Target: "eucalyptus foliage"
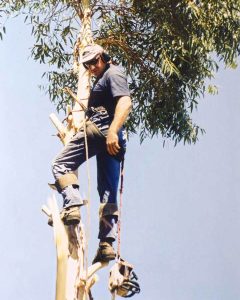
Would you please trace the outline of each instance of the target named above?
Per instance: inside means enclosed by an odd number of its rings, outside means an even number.
[[[230,67],[236,67],[237,58],[240,52],[240,0],[143,0],[110,1],[102,0],[90,1],[93,17],[93,32],[95,41],[105,47],[113,57],[115,62],[123,66],[128,74],[134,106],[128,125],[130,131],[135,132],[139,130],[142,138],[161,134],[164,140],[168,137],[176,142],[195,142],[201,129],[191,121],[192,111],[196,108],[200,97],[204,95],[207,89],[206,82],[213,77],[218,68],[219,61]],[[0,38],[4,36],[6,20],[10,17],[18,14],[25,15],[25,22],[32,26],[32,34],[36,40],[31,51],[33,59],[51,66],[51,71],[43,74],[49,79],[48,91],[51,101],[55,102],[58,109],[63,109],[69,101],[62,88],[67,86],[74,90],[77,85],[77,76],[72,72],[73,60],[73,50],[81,24],[83,5],[88,5],[89,1],[69,0],[28,0],[10,1],[5,0],[0,3],[0,19],[1,25]],[[215,87],[209,87],[209,92],[216,93]]]

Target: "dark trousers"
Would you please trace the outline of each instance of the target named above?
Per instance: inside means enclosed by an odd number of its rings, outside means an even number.
[[[119,138],[119,142],[121,149],[117,156],[112,156],[107,153],[106,148],[106,137],[111,121],[105,110],[101,112],[95,112],[90,118],[90,122],[87,122],[87,139],[89,158],[96,156],[97,162],[97,186],[101,204],[115,204],[117,207],[117,196],[120,173],[121,162],[125,152],[126,146],[126,142],[124,130],[121,129],[118,134]],[[52,168],[53,174],[56,180],[63,175],[68,173],[75,172],[82,163],[86,161],[86,148],[84,135],[84,131],[80,130],[70,141],[56,157],[52,164]],[[117,214],[111,212],[100,217],[100,223],[99,238],[102,239],[109,238],[116,239],[116,232]],[[63,198],[63,207],[66,208],[83,204],[79,191],[79,187],[76,185],[69,185],[61,191]]]

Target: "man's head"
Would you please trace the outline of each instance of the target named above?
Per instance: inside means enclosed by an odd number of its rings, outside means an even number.
[[[104,53],[104,49],[100,46],[96,44],[92,45],[90,45],[86,46],[83,53],[82,58],[80,62],[83,63],[84,67],[89,70],[92,75],[97,77],[100,76],[105,69],[106,68],[107,60],[103,57],[107,55]],[[108,56],[109,59],[108,60],[111,58],[109,57]]]

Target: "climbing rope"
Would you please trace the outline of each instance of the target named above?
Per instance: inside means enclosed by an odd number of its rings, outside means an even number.
[[[121,170],[120,187],[120,199],[119,210],[119,214],[117,226],[118,243],[117,246],[117,260],[120,260],[121,236],[121,219],[123,200],[123,190],[124,172],[124,157],[121,163]]]

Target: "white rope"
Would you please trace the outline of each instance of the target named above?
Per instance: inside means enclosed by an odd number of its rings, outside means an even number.
[[[86,128],[86,120],[84,120],[84,135],[85,143],[86,159],[86,163],[87,175],[88,183],[87,202],[87,217],[86,236],[85,255],[85,260],[86,276],[86,280],[88,277],[88,243],[90,236],[90,206],[91,188],[91,179],[90,175],[89,158],[89,153]]]
[[[116,291],[115,289],[112,293],[112,299],[110,300],[115,300],[116,296]]]

